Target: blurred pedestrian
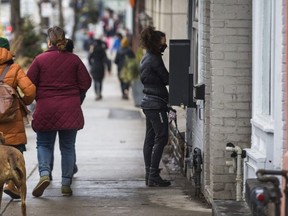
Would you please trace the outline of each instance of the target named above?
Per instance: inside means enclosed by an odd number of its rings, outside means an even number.
[[[67,39],[66,50],[67,51],[73,53],[74,47],[74,43],[72,39]]]
[[[130,44],[128,45],[132,47],[133,43],[133,36],[129,28],[125,28],[125,34],[128,40],[129,43]]]
[[[0,75],[1,79],[3,78],[3,82],[13,87],[15,90],[20,89],[23,96],[20,100],[22,100],[26,106],[32,103],[35,97],[36,93],[36,87],[26,75],[22,68],[18,64],[14,63],[13,54],[10,50],[9,42],[6,38],[0,37]],[[5,141],[5,145],[12,146],[16,148],[22,153],[26,150],[27,139],[25,129],[23,118],[23,113],[19,101],[17,100],[18,107],[15,118],[10,121],[0,123],[0,131],[3,132],[4,137]],[[9,181],[8,183],[4,185],[4,192],[14,199],[20,199],[20,195],[19,191],[13,182]]]
[[[129,99],[128,95],[130,86],[130,83],[125,81],[121,78],[121,71],[122,69],[129,60],[129,58],[135,58],[135,54],[133,50],[129,47],[129,42],[127,38],[125,36],[121,41],[121,46],[119,50],[117,51],[116,56],[114,61],[117,66],[118,76],[120,83],[121,90],[122,94],[122,99],[126,99],[127,100]]]
[[[36,102],[36,107],[33,114],[32,127],[36,133],[37,150],[38,160],[38,168],[40,176],[40,180],[33,190],[32,195],[36,197],[42,196],[45,189],[49,186],[51,170],[50,166],[54,152],[53,152],[56,136],[58,133],[61,154],[62,186],[61,191],[64,196],[68,196],[72,195],[71,185],[75,164],[75,143],[77,131],[83,128],[84,124],[84,119],[81,107],[81,93],[85,92],[90,88],[91,82],[91,78],[85,66],[79,57],[72,53],[65,51],[67,42],[63,28],[55,26],[48,29],[48,50],[36,57],[29,68],[27,75],[37,87]]]
[[[73,40],[68,38],[67,40],[66,38],[67,41],[65,50],[71,53],[73,53],[74,49],[74,44]],[[86,96],[86,92],[84,91],[83,90],[80,94],[81,101],[83,102]]]
[[[99,39],[96,39],[94,43],[92,52],[90,53],[88,57],[88,61],[90,66],[90,72],[92,76],[94,83],[94,90],[96,95],[96,99],[94,100],[101,100],[102,98],[102,89],[103,81],[105,74],[105,64],[110,75],[111,71],[111,62],[108,58],[106,54],[105,48],[103,46],[103,41]]]
[[[119,33],[116,33],[113,45],[111,49],[112,53],[115,53],[120,49],[121,45],[121,41],[123,37],[121,33],[117,32]]]
[[[144,90],[143,91],[144,95],[141,106],[146,117],[146,132],[143,150],[146,173],[146,185],[151,186],[156,186],[165,187],[171,185],[170,181],[161,179],[159,166],[162,156],[164,148],[168,141],[168,118],[167,114],[168,110],[168,101],[169,95],[166,87],[169,83],[169,74],[162,59],[162,54],[167,46],[165,33],[156,30],[152,27],[147,27],[141,32],[140,41],[143,48],[147,51],[143,57],[140,64],[140,72],[141,70],[140,79],[144,86]]]
[[[94,38],[94,34],[93,32],[89,32],[87,33],[88,37],[88,38],[84,40],[83,49],[88,52],[90,51],[91,47],[94,43],[95,39]]]

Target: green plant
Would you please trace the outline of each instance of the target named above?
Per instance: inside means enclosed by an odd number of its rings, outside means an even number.
[[[19,65],[21,61],[21,66],[26,67],[30,65],[35,57],[37,55],[43,52],[41,48],[41,36],[35,32],[35,26],[31,18],[29,17],[25,17],[24,20],[22,28],[22,35],[14,41],[16,50],[17,50],[17,59],[16,57],[17,63],[19,59]]]
[[[129,58],[127,57],[126,56],[124,65],[120,73],[120,78],[125,82],[131,82],[136,79],[139,78],[140,72],[140,62],[143,56],[143,50],[139,48],[136,53],[136,57],[134,58]]]

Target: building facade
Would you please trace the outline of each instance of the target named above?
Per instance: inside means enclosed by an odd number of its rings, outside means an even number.
[[[285,146],[284,129],[286,104],[285,99],[285,88],[286,82],[285,77],[286,73],[285,64],[285,12],[284,1],[264,1],[254,0],[253,3],[253,85],[253,111],[251,120],[252,132],[252,137],[251,148],[247,149],[247,156],[244,167],[245,173],[245,177],[250,178],[255,177],[255,171],[260,168],[277,170],[282,169],[282,156],[284,152],[283,146]]]
[[[185,132],[187,145],[192,146],[191,151],[195,148],[201,149],[203,160],[201,178],[201,189],[208,201],[222,199],[233,200],[242,195],[244,184],[247,178],[256,178],[255,172],[260,168],[269,169],[282,169],[285,140],[285,121],[286,103],[285,99],[286,91],[286,83],[285,16],[285,0],[179,0],[145,0],[145,12],[152,18],[154,26],[167,34],[168,41],[172,39],[189,39],[191,44],[190,68],[189,73],[193,73],[193,88],[194,106],[180,109],[182,121],[181,130]],[[227,143],[231,143],[236,147],[247,152],[246,158],[241,161],[241,174],[237,177],[234,160],[227,148]],[[205,98],[197,98],[197,88],[205,86]],[[168,53],[164,55],[167,68],[171,60]],[[185,173],[193,176],[193,168],[191,173]],[[240,183],[241,189],[237,188]]]

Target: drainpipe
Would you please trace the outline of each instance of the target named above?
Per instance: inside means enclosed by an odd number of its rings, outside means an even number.
[[[242,192],[242,158],[246,157],[246,151],[241,149],[239,146],[235,146],[235,145],[231,143],[227,143],[226,147],[226,151],[231,152],[232,152],[231,157],[233,158],[237,157],[236,166],[236,201],[241,201],[242,199],[241,190]],[[232,164],[228,162],[228,163],[226,162],[227,165],[232,165],[235,171],[235,163],[233,162]],[[236,159],[232,159],[234,160]]]

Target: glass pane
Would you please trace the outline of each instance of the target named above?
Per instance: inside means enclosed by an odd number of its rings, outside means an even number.
[[[194,0],[193,3],[193,11],[192,34],[193,39],[192,43],[192,59],[192,64],[194,80],[194,84],[198,84],[201,81],[199,80],[200,78],[202,82],[202,77],[200,73],[200,70],[198,70],[198,45],[199,47],[198,38],[198,29],[199,21],[198,23],[199,17],[199,0]]]
[[[193,45],[194,49],[193,53],[194,57],[194,71],[196,75],[197,73],[197,78],[196,82],[198,82],[195,84],[201,83],[202,77],[199,70],[198,69],[198,32],[196,29],[194,32],[194,47]]]
[[[272,83],[271,76],[271,55],[270,57],[271,49],[271,1],[269,0],[265,0],[263,1],[263,5],[262,30],[263,39],[262,44],[262,94],[262,114],[269,115],[271,114],[271,81]]]
[[[194,3],[194,9],[195,7],[194,16],[194,21],[198,21],[199,15],[199,7],[198,0],[195,0]]]

